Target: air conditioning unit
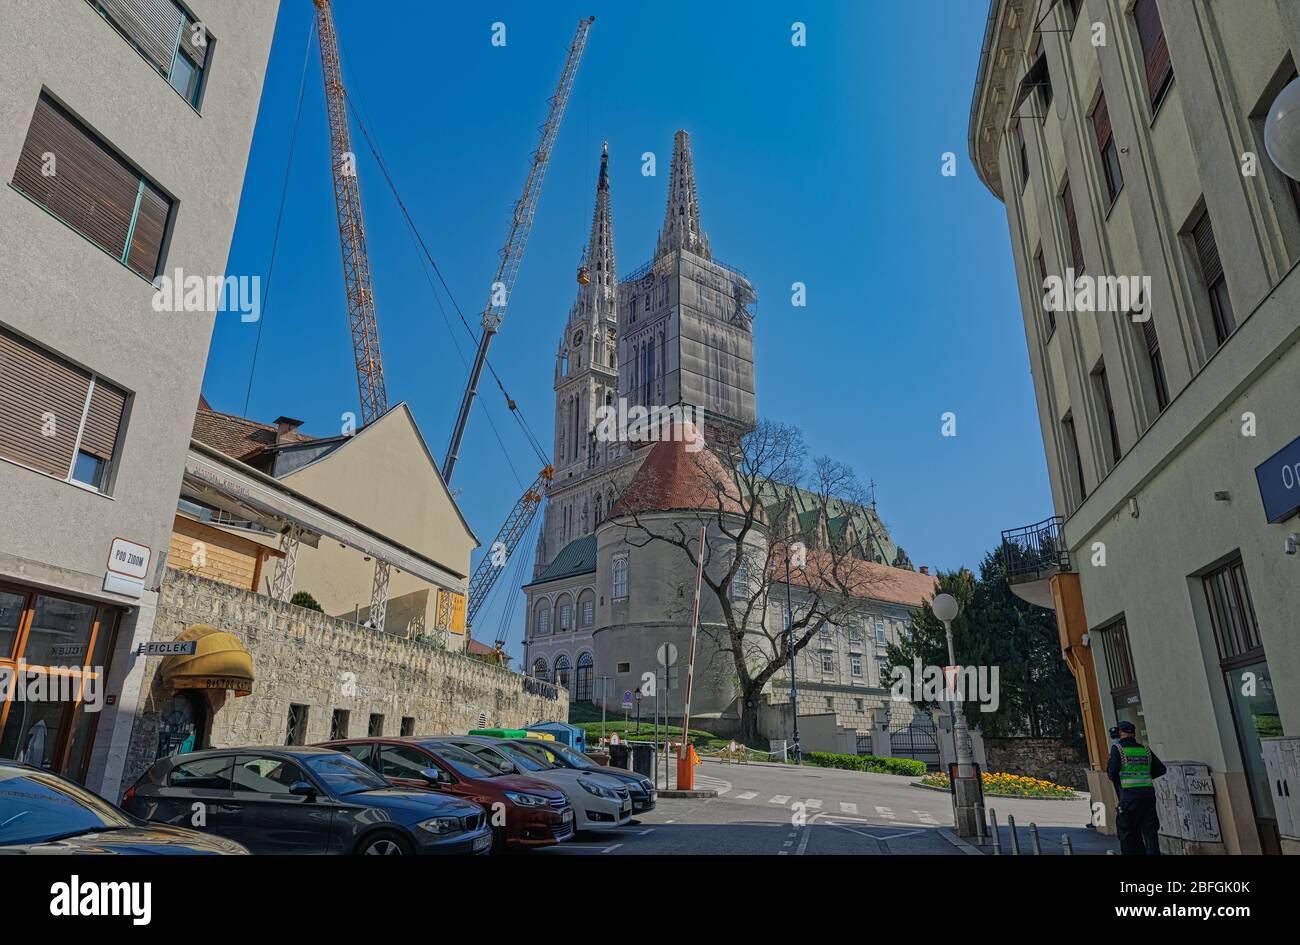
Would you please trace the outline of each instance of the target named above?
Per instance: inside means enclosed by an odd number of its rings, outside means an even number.
[[[1270,791],[1280,836],[1300,840],[1300,736],[1261,738],[1262,752],[1268,776]]]

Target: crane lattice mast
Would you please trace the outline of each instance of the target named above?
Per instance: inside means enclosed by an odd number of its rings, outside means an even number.
[[[331,163],[340,236],[347,303],[357,373],[362,425],[372,422],[388,408],[370,269],[354,154],[351,150],[346,98],[339,58],[337,38],[329,0],[314,0],[315,5],[331,145]]]
[[[544,497],[546,484],[550,482],[554,468],[548,465],[514,506],[491,545],[471,575],[468,587],[466,611],[466,624],[472,628],[475,616],[482,607],[501,572],[508,557],[514,553],[532,521]]]
[[[450,484],[473,401],[492,339],[502,323],[517,276],[531,228],[544,176],[569,98],[594,16],[580,20],[569,50],[565,65],[550,107],[523,191],[514,209],[507,237],[482,319],[482,334],[442,469],[443,479]]]

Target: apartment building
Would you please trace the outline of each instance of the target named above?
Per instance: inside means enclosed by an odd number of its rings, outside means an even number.
[[[1287,551],[1300,500],[1293,474],[1300,434],[1296,387],[1300,372],[1300,185],[1281,174],[1264,152],[1263,126],[1271,104],[1295,75],[1300,52],[1300,4],[1283,0],[992,0],[971,110],[968,147],[980,180],[1005,204],[1054,508],[1044,522],[1004,532],[1009,576],[1024,599],[1057,609],[1065,657],[1076,674],[1088,733],[1094,798],[1108,801],[1104,826],[1114,823],[1113,797],[1103,771],[1109,726],[1128,718],[1162,759],[1206,765],[1210,781],[1186,794],[1200,813],[1190,824],[1161,822],[1170,849],[1251,853],[1283,847],[1264,762],[1263,740],[1300,731],[1300,659],[1296,615],[1300,610],[1300,559]]]
[[[180,271],[209,279],[224,273],[278,8],[277,0],[52,0],[40,4],[6,3],[0,26],[0,217],[0,494],[0,674],[12,684],[0,707],[0,756],[19,758],[112,791],[120,776],[144,667],[136,645],[149,639],[215,311],[157,311],[154,279]]]

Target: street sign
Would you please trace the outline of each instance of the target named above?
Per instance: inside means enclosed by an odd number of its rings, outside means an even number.
[[[196,651],[196,641],[172,641],[150,642],[141,644],[137,651],[137,655],[154,656],[193,655]]]
[[[107,565],[107,570],[133,578],[140,579],[145,578],[152,551],[146,546],[118,537],[113,540]]]
[[[672,666],[676,661],[678,657],[678,652],[676,646],[669,641],[660,645],[657,651],[657,658],[660,665],[666,668]]]
[[[633,707],[633,694],[631,690],[625,690],[623,694],[622,707],[625,709],[629,709]]]
[[[1255,471],[1267,522],[1271,524],[1281,522],[1300,510],[1300,438],[1297,438],[1256,467]]]

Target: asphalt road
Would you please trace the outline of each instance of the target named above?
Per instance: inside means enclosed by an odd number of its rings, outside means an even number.
[[[888,855],[895,854],[969,855],[977,852],[954,841],[950,795],[913,786],[909,778],[820,768],[779,765],[730,765],[708,762],[697,768],[696,786],[718,790],[717,799],[660,799],[656,810],[639,816],[638,823],[604,833],[584,833],[566,844],[534,851],[537,856],[659,854],[815,855],[820,854]],[[1044,853],[1059,852],[1060,828],[1078,836],[1090,817],[1087,800],[1048,801],[997,798],[989,800],[1004,825],[1008,814],[1014,815],[1027,851],[1029,822],[1044,828]]]

